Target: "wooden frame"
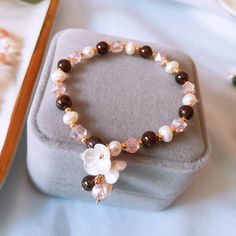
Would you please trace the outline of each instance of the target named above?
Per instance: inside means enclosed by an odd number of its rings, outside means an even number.
[[[11,116],[10,123],[7,134],[5,143],[0,154],[0,187],[4,182],[6,177],[10,169],[14,156],[21,134],[25,121],[26,116],[34,87],[40,67],[49,36],[56,13],[57,8],[59,0],[51,0],[40,34],[39,38],[36,45],[28,68],[16,101],[13,112]]]

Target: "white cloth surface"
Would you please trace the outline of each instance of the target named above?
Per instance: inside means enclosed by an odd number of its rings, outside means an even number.
[[[197,0],[174,0],[177,2],[185,4],[202,9],[206,10],[213,11],[220,14],[224,14],[228,13],[234,16],[236,16],[236,0]]]
[[[7,236],[55,236],[99,235],[104,236],[133,235],[196,236],[220,236],[224,235],[231,236],[236,235],[236,129],[236,90],[225,79],[229,70],[236,64],[236,21],[231,17],[217,15],[212,12],[202,11],[169,1],[130,1],[80,0],[68,1],[62,0],[59,9],[53,33],[68,27],[81,27],[96,31],[154,42],[158,41],[182,49],[191,56],[197,65],[202,95],[207,123],[207,127],[212,145],[212,158],[207,166],[203,169],[183,195],[167,210],[160,212],[151,212],[100,205],[91,204],[73,200],[58,199],[40,194],[31,183],[28,177],[25,164],[26,152],[26,136],[23,134],[10,174],[0,194],[0,236]]]
[[[17,98],[19,91],[21,87],[28,67],[44,21],[50,1],[46,0],[36,5],[26,4],[22,1],[10,0],[0,0],[0,28],[7,30],[11,34],[15,35],[18,39],[20,47],[20,59],[19,63],[13,63],[12,62],[13,66],[8,66],[8,69],[12,75],[7,77],[5,74],[5,70],[1,66],[4,67],[3,65],[0,65],[0,69],[1,86],[5,88],[0,90],[0,112],[0,119],[1,123],[0,130],[0,153],[4,144],[11,119],[12,114]],[[27,27],[24,26],[27,24]]]

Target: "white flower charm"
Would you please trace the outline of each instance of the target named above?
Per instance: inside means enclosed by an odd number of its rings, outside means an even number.
[[[126,161],[119,160],[115,160],[111,162],[111,153],[108,147],[102,144],[95,144],[94,148],[90,148],[80,155],[83,161],[83,165],[85,170],[88,174],[93,176],[88,176],[90,177],[97,176],[94,179],[94,185],[92,189],[92,194],[98,204],[103,198],[109,195],[112,190],[112,185],[118,180],[119,176],[119,172],[125,169],[127,165]]]
[[[110,170],[104,175],[105,177],[106,182],[110,184],[113,184],[118,180],[119,176],[119,171],[123,171],[127,166],[127,162],[125,161],[118,160],[114,160],[113,162],[112,160],[112,164]]]
[[[111,156],[109,150],[105,145],[101,144],[97,144],[93,147],[95,148],[90,148],[86,150],[85,151],[81,156],[81,157],[83,161],[84,168],[87,173],[91,175],[103,175],[110,171],[111,166],[111,162],[110,158]]]

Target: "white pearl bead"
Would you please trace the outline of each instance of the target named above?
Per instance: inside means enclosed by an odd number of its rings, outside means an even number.
[[[92,58],[93,57],[95,53],[94,54],[94,49],[91,47],[85,47],[82,51],[83,57],[87,59]]]
[[[77,122],[79,117],[78,113],[74,111],[69,111],[71,112],[66,112],[63,117],[63,122],[67,125],[71,125],[69,124],[73,123]]]
[[[187,94],[183,97],[182,102],[183,105],[187,105],[194,106],[198,101],[196,97],[194,97],[196,96],[190,93],[189,93]]]
[[[121,153],[122,149],[122,146],[120,142],[116,141],[111,141],[109,144],[109,149],[112,156],[117,156]]]
[[[165,142],[170,142],[173,138],[173,132],[171,128],[172,127],[170,127],[166,125],[165,125],[161,127],[160,127],[158,131],[158,134],[163,138],[161,139]]]
[[[179,63],[176,61],[171,61],[167,63],[165,67],[165,71],[168,73],[172,73],[176,72],[179,68]]]
[[[60,70],[57,70],[53,72],[50,77],[52,78],[50,79],[54,82],[62,82],[67,78],[67,74],[64,72]]]
[[[132,42],[128,42],[125,49],[127,54],[129,55],[133,55],[135,53],[136,49],[136,45]]]

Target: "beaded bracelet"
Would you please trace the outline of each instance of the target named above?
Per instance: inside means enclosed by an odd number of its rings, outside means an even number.
[[[120,160],[112,160],[112,157],[116,157],[120,155],[122,151],[134,154],[142,147],[149,147],[158,142],[170,142],[173,138],[173,134],[183,132],[187,125],[187,120],[191,119],[194,113],[193,107],[198,101],[194,94],[195,92],[195,85],[188,81],[188,74],[180,70],[178,61],[169,61],[164,55],[159,52],[153,51],[150,46],[145,45],[141,47],[132,42],[127,43],[120,41],[115,41],[109,44],[104,41],[100,41],[95,48],[91,47],[87,47],[80,51],[74,51],[65,59],[60,60],[57,66],[57,70],[51,74],[51,78],[54,83],[52,91],[56,96],[56,107],[65,112],[63,118],[63,122],[70,127],[70,137],[85,144],[87,148],[81,155],[84,169],[89,175],[85,176],[82,181],[82,188],[87,191],[91,191],[97,203],[107,196],[111,192],[113,185],[118,179],[121,171],[125,169],[127,165],[126,161]],[[67,74],[73,66],[80,63],[84,59],[88,59],[98,55],[105,55],[110,51],[114,53],[119,53],[124,50],[129,56],[137,53],[144,58],[153,58],[155,62],[164,67],[166,72],[175,75],[176,82],[181,85],[185,95],[182,100],[182,105],[179,109],[179,118],[174,119],[171,125],[165,125],[159,128],[158,132],[146,131],[141,138],[130,138],[123,142],[113,141],[107,144],[98,137],[92,136],[88,138],[87,131],[78,121],[79,116],[78,113],[72,110],[72,100],[66,93],[66,86],[62,82],[68,78]]]

